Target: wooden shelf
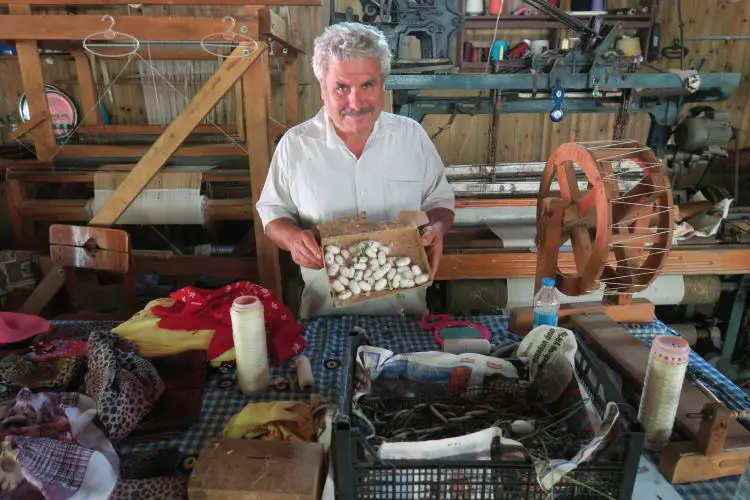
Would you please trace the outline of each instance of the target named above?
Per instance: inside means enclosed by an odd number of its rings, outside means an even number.
[[[495,16],[466,16],[464,23],[464,29],[494,29],[497,24],[497,29],[561,29],[565,27],[553,18],[545,16],[500,16],[499,19]],[[623,28],[648,28],[651,24],[651,17],[648,15],[605,15],[605,21],[609,24],[620,23]],[[581,19],[587,19],[583,16],[575,16]]]

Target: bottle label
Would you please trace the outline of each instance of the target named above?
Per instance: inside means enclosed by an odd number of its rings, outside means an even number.
[[[550,313],[534,312],[534,328],[544,325],[545,326],[557,326],[557,313]]]

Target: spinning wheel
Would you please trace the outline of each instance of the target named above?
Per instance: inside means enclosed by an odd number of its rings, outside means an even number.
[[[674,217],[669,179],[664,167],[650,149],[632,141],[603,141],[587,143],[566,143],[557,148],[547,161],[540,187],[537,206],[537,243],[539,248],[535,290],[539,289],[542,277],[556,277],[556,286],[564,295],[575,296],[597,291],[604,285],[604,302],[618,304],[631,303],[632,294],[646,289],[659,273],[671,246]],[[560,248],[568,239],[572,243],[574,266],[561,267],[558,261]]]

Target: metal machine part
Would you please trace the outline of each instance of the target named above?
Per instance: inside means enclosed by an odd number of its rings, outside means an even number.
[[[674,130],[674,149],[671,160],[678,161],[688,161],[693,159],[708,158],[715,156],[727,156],[727,146],[732,138],[732,126],[728,114],[724,112],[719,112],[709,107],[698,107],[690,109],[690,116],[683,121]]]
[[[458,165],[446,166],[446,176],[457,197],[522,197],[535,198],[539,191],[545,166],[545,162],[535,162],[531,163],[509,163],[493,165]],[[628,191],[638,184],[642,176],[640,168],[633,162],[613,162],[612,167],[613,173],[617,175],[621,192]],[[588,181],[583,173],[579,171],[577,177],[579,189],[583,190],[587,189]],[[551,189],[554,193],[559,191],[559,184],[554,180],[551,185]]]
[[[432,60],[434,64],[440,60],[448,64],[441,69],[450,69],[450,58],[454,35],[463,27],[463,19],[452,0],[424,0],[416,2],[405,0],[360,0],[363,14],[361,21],[349,6],[344,13],[335,12],[336,2],[331,0],[330,4],[331,24],[347,21],[354,21],[376,26],[383,32],[396,59],[394,71],[398,71],[405,57],[405,47],[408,37],[414,37],[419,41],[421,60]]]

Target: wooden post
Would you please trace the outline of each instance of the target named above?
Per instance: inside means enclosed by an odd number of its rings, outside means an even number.
[[[24,185],[19,179],[7,179],[5,182],[6,195],[11,225],[14,233],[15,243],[17,248],[32,249],[34,225],[33,221],[23,218],[19,211],[19,207],[26,199],[26,190]]]
[[[299,89],[298,82],[299,71],[298,58],[296,53],[292,53],[289,58],[284,70],[285,88],[284,86],[285,98],[285,114],[286,126],[291,127],[298,124],[300,119],[299,104]]]
[[[80,91],[83,110],[82,125],[98,125],[100,122],[99,117],[98,100],[96,88],[94,84],[92,70],[89,59],[85,52],[80,51],[76,51],[73,55],[75,63],[78,83]]]
[[[250,182],[253,210],[253,221],[256,245],[256,257],[261,285],[273,291],[278,297],[282,297],[282,290],[278,248],[264,233],[262,222],[255,207],[266,180],[270,164],[272,146],[269,144],[268,121],[268,103],[270,96],[270,75],[269,56],[263,44],[262,56],[243,74],[243,99],[247,142],[249,146]]]
[[[41,59],[38,52],[38,42],[29,40],[15,42],[21,74],[22,83],[28,104],[30,119],[34,120],[38,115],[49,115],[49,106],[47,101]],[[36,155],[40,162],[51,162],[56,148],[56,139],[52,127],[51,120],[47,119],[40,123],[31,131],[34,141]],[[10,15],[31,15],[31,9],[29,5],[9,5],[9,11]]]

